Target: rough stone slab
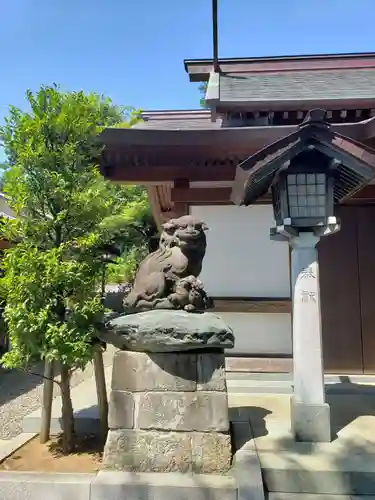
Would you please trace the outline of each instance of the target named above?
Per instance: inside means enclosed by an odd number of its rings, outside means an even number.
[[[35,437],[38,433],[22,433],[9,440],[0,440],[0,460],[3,460],[21,447],[26,443]]]
[[[197,355],[197,389],[203,391],[227,391],[225,367],[225,357],[224,353],[206,353]]]
[[[191,448],[191,438],[189,434],[185,433],[167,432],[163,433],[154,431],[124,430],[110,430],[107,439],[104,451],[103,462],[105,467],[127,471],[142,472],[187,472],[191,470],[192,457]]]
[[[215,475],[201,475],[197,476],[188,474],[170,473],[161,473],[157,474],[149,473],[140,473],[136,474],[123,472],[101,471],[93,481],[91,487],[91,500],[179,500],[189,500],[193,498],[196,500],[236,500],[236,486],[233,478],[229,476]]]
[[[119,350],[115,353],[113,361],[112,384],[112,389],[126,391],[151,391],[155,390],[172,391],[192,391],[196,390],[197,368],[197,354],[183,353],[159,353],[149,354],[140,352],[124,351]]]
[[[42,473],[6,472],[0,472],[0,496],[1,500],[39,500],[43,499],[47,500],[90,500],[90,493],[91,483],[95,477],[95,474]]]
[[[296,402],[293,397],[291,399],[291,425],[292,431],[295,437],[296,441],[309,442],[325,442],[329,443],[331,439],[330,408],[328,404],[315,405]]]
[[[131,430],[109,430],[104,452],[103,463],[107,469],[113,469],[132,472],[177,472],[216,473],[226,472],[230,469],[232,452],[229,434],[211,433],[166,432]]]
[[[230,436],[225,434],[217,433],[211,432],[213,433],[192,433],[191,441],[192,453],[192,469],[194,473],[203,474],[208,473],[227,472],[231,467],[232,456],[231,441]]]
[[[153,310],[134,314],[124,314],[108,321],[100,335],[101,339],[121,349],[146,352],[176,352],[203,349],[218,349],[222,350],[234,347],[234,335],[232,330],[219,315],[208,312],[197,314],[179,310],[175,311],[167,310]]]
[[[111,390],[109,399],[108,418],[108,425],[109,429],[117,429],[119,428],[132,429],[134,425],[134,399],[133,394],[127,392]]]
[[[228,407],[228,398],[226,392],[189,392],[185,393],[171,392],[149,392],[141,395],[139,399],[139,405],[136,410],[137,418],[135,422],[135,427],[142,429],[154,429],[188,431],[220,431],[225,432],[229,430]]]

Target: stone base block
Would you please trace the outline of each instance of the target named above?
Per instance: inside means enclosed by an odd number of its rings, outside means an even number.
[[[225,374],[225,360],[223,352],[209,352],[151,353],[124,351],[117,351],[114,357],[111,394],[109,401],[109,432],[105,448],[103,462],[106,467],[124,471],[151,472],[166,472],[223,473],[231,468],[232,451],[229,430],[228,403]]]
[[[189,392],[198,390],[205,391],[226,391],[225,364],[225,357],[224,352],[207,352],[193,353],[189,352],[175,353],[149,353],[117,350],[113,358],[112,389],[121,391],[136,392],[159,391]]]
[[[291,429],[296,441],[311,442],[331,442],[330,408],[328,404],[315,405],[296,402],[293,397],[291,400]]]
[[[104,452],[103,462],[106,468],[134,472],[172,472],[217,473],[226,472],[230,469],[232,457],[230,435],[221,433],[173,432],[130,430],[123,430],[110,430],[107,439]]]

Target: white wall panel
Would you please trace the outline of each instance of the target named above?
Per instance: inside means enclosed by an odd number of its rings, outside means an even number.
[[[235,337],[235,348],[227,351],[228,354],[236,354],[240,356],[245,354],[257,356],[258,355],[292,355],[291,320],[290,314],[278,313],[218,313],[234,331]]]
[[[201,277],[209,294],[215,297],[290,297],[289,261],[289,251],[287,243],[270,241],[269,231],[273,224],[273,214],[271,205],[259,205],[248,207],[229,206],[192,206],[190,210],[191,214],[205,221],[209,227],[207,234],[207,250],[203,265]]]

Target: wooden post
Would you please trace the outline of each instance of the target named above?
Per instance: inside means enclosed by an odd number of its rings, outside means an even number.
[[[54,375],[54,367],[53,362],[45,361],[44,374],[43,394],[42,409],[41,423],[40,436],[40,443],[43,444],[47,442],[50,438],[51,416],[52,412],[53,390],[54,383],[53,379]]]
[[[108,404],[106,386],[103,358],[102,350],[100,346],[97,346],[94,352],[94,360],[93,358],[96,387],[100,419],[101,433],[104,440],[107,436],[108,428]]]

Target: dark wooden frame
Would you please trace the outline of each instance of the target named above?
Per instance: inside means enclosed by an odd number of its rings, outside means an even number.
[[[217,312],[251,313],[281,313],[290,314],[292,311],[291,297],[283,298],[272,298],[228,297],[217,297],[213,299],[215,304],[214,311]]]

